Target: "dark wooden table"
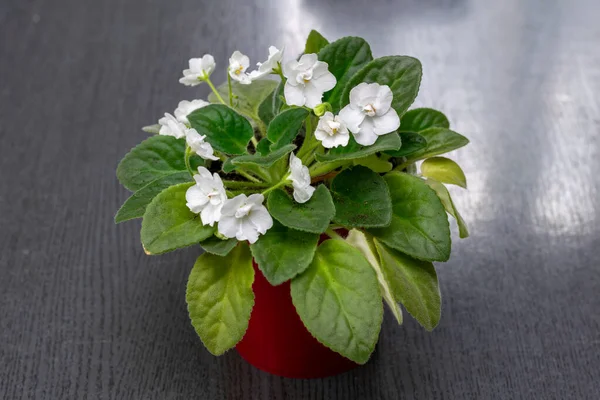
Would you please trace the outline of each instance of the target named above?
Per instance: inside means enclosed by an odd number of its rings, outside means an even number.
[[[599,399],[600,393],[600,5],[597,0],[532,1],[444,0],[361,1],[107,0],[3,0],[0,9],[0,399],[464,399]],[[163,112],[173,110],[179,100],[207,96],[208,87],[186,88],[177,82],[188,58],[212,52],[221,67],[215,78],[222,81],[227,57],[238,48],[256,61],[264,58],[269,44],[286,45],[288,55],[300,52],[309,29],[317,28],[330,38],[359,34],[369,40],[376,55],[409,54],[422,59],[425,75],[417,104],[440,108],[473,143],[452,155],[466,169],[470,190],[453,190],[456,201],[469,223],[473,236],[462,242],[455,236],[452,261],[438,266],[444,300],[442,322],[432,334],[421,329],[410,318],[399,328],[387,315],[377,352],[367,366],[337,377],[320,380],[293,380],[270,376],[249,366],[233,351],[217,359],[204,350],[188,320],[184,297],[186,279],[200,248],[154,257],[145,256],[139,243],[139,221],[114,226],[112,217],[127,195],[113,174],[118,160],[146,135],[138,128],[155,122]]]

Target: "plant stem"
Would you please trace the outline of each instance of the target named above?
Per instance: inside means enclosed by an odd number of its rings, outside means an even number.
[[[264,188],[268,186],[268,183],[258,182],[236,181],[232,181],[224,180],[223,183],[225,187],[233,189],[246,188]]]
[[[262,183],[259,179],[240,169],[237,169],[236,172],[247,179],[255,183]]]
[[[283,74],[281,64],[279,61],[277,64],[277,68],[274,69],[274,72],[278,74],[280,76],[282,84],[285,84],[286,80],[285,76]]]
[[[228,86],[229,98],[229,102],[231,107],[233,108],[233,97],[232,88],[231,77],[228,72],[227,75]]]
[[[262,194],[263,196],[276,189],[280,187],[284,186],[289,183],[288,178],[289,175],[285,175],[283,179],[278,183],[262,192]]]
[[[190,164],[191,148],[186,143],[186,148],[185,152],[184,159],[185,164],[188,171],[192,177],[194,176],[194,172],[193,171]]]
[[[330,238],[340,240],[344,240],[343,238],[330,227],[325,232]]]
[[[218,92],[214,85],[208,76],[205,76],[205,80],[217,98],[222,104],[226,105],[226,103]]]
[[[256,150],[257,144],[258,146],[258,142],[256,138],[256,137],[252,136],[251,138],[251,142],[252,142]]]

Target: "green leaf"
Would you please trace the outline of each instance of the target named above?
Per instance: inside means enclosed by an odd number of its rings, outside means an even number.
[[[283,103],[282,100],[284,85],[280,82],[276,88],[261,102],[257,112],[259,117],[265,125],[268,125],[279,112]]]
[[[126,155],[119,164],[117,170],[117,177],[123,186],[132,191],[136,191],[157,180],[183,171],[187,171],[184,160],[185,142],[183,139],[176,139],[171,136],[159,135],[150,137],[139,144]]]
[[[259,141],[257,146],[256,148],[257,152],[261,154],[262,156],[267,155],[270,151],[270,147],[272,143],[266,138],[264,138]]]
[[[316,154],[316,159],[321,162],[328,161],[348,160],[353,159],[362,158],[381,151],[390,150],[398,150],[402,145],[399,135],[396,133],[391,133],[379,137],[373,145],[369,146],[362,146],[357,143],[351,135],[348,145],[344,147],[337,147],[332,149],[326,154]]]
[[[327,39],[322,36],[319,32],[313,29],[309,34],[305,46],[304,53],[307,54],[313,53],[317,53],[324,47],[329,43]]]
[[[270,214],[281,223],[290,228],[306,232],[317,233],[323,233],[329,225],[330,220],[335,216],[335,208],[329,191],[325,185],[320,185],[315,191],[309,201],[302,204],[298,203],[284,191],[280,189],[271,192],[268,198],[267,203]]]
[[[400,131],[413,132],[420,132],[426,129],[435,127],[448,129],[450,126],[448,119],[442,112],[433,109],[425,108],[417,108],[406,112],[402,117],[401,122]]]
[[[332,105],[334,112],[338,112],[342,108],[341,99],[344,88],[352,76],[373,60],[370,47],[364,39],[357,37],[344,37],[322,48],[318,54],[318,58],[328,64],[328,70],[337,78],[337,84],[332,90],[325,93],[323,98],[323,102],[328,102]]]
[[[159,254],[195,244],[213,235],[214,228],[209,226],[203,226],[199,215],[192,213],[186,205],[186,190],[194,184],[190,182],[172,186],[164,190],[148,205],[142,222],[141,239],[144,248],[148,254]]]
[[[375,272],[361,253],[343,240],[327,240],[319,246],[312,262],[306,271],[292,280],[291,289],[292,299],[298,313],[306,327],[318,341],[356,363],[363,364],[367,362],[377,342],[382,321],[383,311],[381,296]]]
[[[259,240],[250,246],[251,250],[256,262],[266,278],[273,285],[278,285],[294,277],[305,270],[311,262],[317,247],[319,238],[319,234],[308,233],[296,230],[286,227],[275,221],[273,227],[260,237]]]
[[[118,223],[137,218],[142,218],[148,205],[152,200],[156,196],[165,189],[174,185],[191,181],[192,179],[188,171],[184,171],[164,176],[147,184],[128,198],[118,211],[115,217],[115,222]]]
[[[385,173],[391,171],[393,167],[392,163],[391,163],[380,158],[375,154],[358,159],[353,160],[353,165],[361,165],[366,167],[377,173]]]
[[[260,105],[275,88],[279,84],[276,81],[264,79],[266,80],[257,80],[248,85],[233,81],[232,84],[232,92],[234,96],[238,96],[234,100],[234,109],[238,112],[256,121],[259,121],[258,110]],[[229,99],[229,91],[227,82],[218,86],[217,90],[224,100]],[[211,103],[222,104],[212,92],[207,98]]]
[[[251,155],[246,155],[235,157],[230,159],[230,163],[234,166],[257,166],[265,168],[271,167],[274,163],[283,158],[291,152],[297,147],[293,144],[289,144],[282,147],[265,155],[264,156],[258,153]]]
[[[200,243],[200,245],[206,252],[223,257],[227,255],[234,248],[238,242],[235,238],[223,240],[215,236],[212,236],[205,240]]]
[[[386,246],[375,238],[375,244],[380,257],[382,267],[394,294],[394,298],[399,300],[406,309],[426,330],[431,331],[438,325],[441,315],[441,299],[436,272],[432,263],[417,260]]]
[[[338,174],[331,183],[331,192],[336,211],[333,221],[346,227],[383,227],[390,225],[392,214],[392,205],[389,190],[385,181],[380,175],[363,166],[356,166],[347,169]]]
[[[271,151],[278,149],[293,142],[301,127],[305,118],[309,115],[309,111],[303,108],[294,107],[286,110],[277,115],[270,123],[267,130],[267,138],[273,143],[270,147]]]
[[[240,243],[227,256],[223,257],[207,253],[202,254],[197,260],[190,274],[187,285],[186,296],[188,311],[192,324],[203,343],[210,352],[215,355],[220,355],[235,346],[243,337],[247,329],[254,302],[254,295],[252,289],[254,278],[254,272],[251,255],[246,244]]]
[[[447,261],[450,255],[451,245],[448,220],[443,206],[435,193],[423,180],[407,174],[396,172],[391,172],[384,177],[391,194],[393,212],[391,224],[387,227],[369,229],[370,233],[385,244],[419,259],[430,261]]]
[[[207,136],[207,140],[216,150],[230,154],[242,154],[246,153],[248,143],[254,134],[253,128],[245,118],[227,106],[214,104],[195,110],[187,117],[192,127],[197,130],[199,134]]]
[[[421,174],[426,177],[432,178],[440,182],[457,185],[466,189],[467,185],[466,178],[460,166],[454,161],[444,157],[433,157],[425,160],[421,165]]]
[[[435,191],[442,203],[445,209],[457,222],[459,230],[459,235],[460,239],[469,237],[469,232],[466,224],[459,212],[454,204],[449,192],[445,186],[441,183],[437,181],[430,178],[426,180],[426,183]]]
[[[398,324],[402,324],[403,320],[402,316],[402,312],[398,304],[400,302],[394,298],[393,293],[388,280],[380,263],[379,258],[372,236],[368,236],[362,232],[355,229],[352,229],[346,239],[347,242],[361,252],[369,262],[376,273],[383,298],[388,305]]]
[[[393,95],[392,107],[396,110],[399,116],[402,116],[414,101],[418,94],[422,73],[421,63],[417,59],[406,56],[388,56],[373,60],[365,66],[353,76],[345,87],[342,97],[342,106],[348,104],[349,100],[349,94],[352,88],[363,82],[371,83],[375,82],[381,85],[388,85],[392,91]]]
[[[418,133],[424,137],[427,142],[427,146],[410,154],[407,158],[410,160],[406,162],[413,162],[422,159],[446,153],[464,146],[468,144],[469,140],[465,137],[455,132],[445,128],[429,128]]]
[[[385,153],[395,157],[400,157],[407,156],[417,151],[417,150],[424,149],[427,145],[425,138],[417,133],[413,132],[399,132],[400,137],[402,142],[402,146],[399,150],[393,151],[385,151]]]

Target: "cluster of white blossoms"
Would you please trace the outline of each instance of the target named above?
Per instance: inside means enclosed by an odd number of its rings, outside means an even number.
[[[217,172],[212,174],[206,167],[198,167],[198,173],[193,176],[196,183],[188,189],[186,195],[187,207],[194,213],[199,214],[203,225],[213,226],[216,222],[218,231],[224,237],[255,242],[273,226],[273,220],[264,204],[264,194],[238,195],[229,199],[223,183]],[[388,86],[375,83],[361,83],[350,90],[350,102],[336,115],[328,111],[320,117],[314,136],[326,148],[343,147],[348,145],[351,132],[357,143],[366,146],[374,144],[379,136],[394,132],[399,128],[400,120],[396,111],[391,106],[394,95]],[[230,78],[242,84],[249,84],[270,74],[280,74],[285,77],[284,96],[288,106],[314,108],[321,104],[324,93],[334,88],[337,82],[336,78],[328,69],[328,64],[318,60],[317,54],[303,54],[300,59],[281,64],[283,51],[271,45],[268,58],[264,63],[257,63],[257,70],[247,72],[251,60],[239,51],[234,51],[229,60],[228,73]],[[205,100],[180,101],[173,115],[167,113],[159,121],[159,134],[185,138],[190,149],[204,159],[217,160],[210,143],[205,141],[205,137],[192,128],[187,117],[192,112],[209,104]],[[307,203],[316,190],[311,184],[310,169],[292,152],[289,159],[289,170],[282,183],[291,182],[294,200],[299,203]],[[189,69],[184,70],[180,82],[193,87],[204,81],[210,82],[209,77],[215,68],[214,58],[208,54],[200,58],[189,59]]]
[[[249,196],[241,194],[231,199],[227,198],[226,191],[220,176],[216,173],[211,174],[209,170],[204,167],[198,167],[198,174],[194,175],[195,184],[188,189],[186,193],[187,207],[194,213],[200,214],[202,224],[212,226],[218,221],[218,230],[221,235],[239,240],[247,240],[252,244],[273,225],[273,220],[263,203],[265,197],[261,194],[253,194]],[[285,179],[291,181],[294,190],[293,197],[299,203],[306,203],[313,195],[315,188],[310,185],[311,181],[308,168],[302,164],[301,160],[292,153],[290,155],[289,174]]]
[[[201,100],[185,101],[180,102],[177,108],[174,112],[175,116],[171,114],[167,113],[158,121],[160,126],[159,134],[162,135],[172,136],[176,138],[186,138],[186,141],[191,150],[204,159],[213,160],[219,159],[214,155],[214,151],[210,143],[205,141],[206,135],[201,135],[194,129],[190,127],[187,117],[190,113],[209,104],[208,102]]]

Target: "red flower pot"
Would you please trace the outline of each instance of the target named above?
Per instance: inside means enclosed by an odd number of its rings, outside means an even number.
[[[262,370],[273,374],[291,378],[319,378],[335,375],[357,367],[358,365],[326,347],[317,341],[306,329],[296,311],[291,298],[289,281],[277,286],[271,286],[254,262],[255,278],[253,286],[255,301],[247,331],[241,342],[237,346],[237,351],[247,362]]]

